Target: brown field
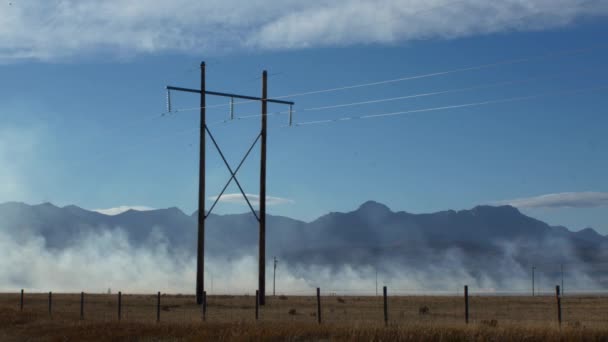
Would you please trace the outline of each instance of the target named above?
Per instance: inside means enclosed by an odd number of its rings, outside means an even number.
[[[322,296],[321,326],[317,322],[316,298],[299,296],[269,297],[266,306],[260,309],[259,321],[255,321],[255,304],[253,296],[209,296],[206,322],[201,322],[201,312],[191,296],[161,295],[160,323],[156,322],[157,308],[155,295],[122,295],[122,321],[118,321],[117,295],[86,294],[84,309],[84,320],[80,320],[80,294],[53,294],[52,314],[48,309],[48,294],[26,294],[22,313],[19,306],[19,294],[0,294],[0,341],[42,340],[65,341],[98,340],[259,340],[392,340],[415,341],[438,340],[523,340],[527,341],[566,340],[587,340],[608,341],[608,296],[566,296],[562,298],[563,327],[558,326],[556,299],[552,296],[470,296],[470,325],[464,323],[464,301],[462,297],[446,296],[409,296],[389,297],[389,325],[384,326],[382,297]],[[422,307],[427,307],[429,312],[421,314]]]

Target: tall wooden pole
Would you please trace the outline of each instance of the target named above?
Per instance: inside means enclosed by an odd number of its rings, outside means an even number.
[[[262,77],[262,91],[261,140],[261,160],[260,177],[259,220],[259,287],[259,305],[265,305],[265,263],[266,231],[266,167],[267,135],[267,71],[264,69]]]
[[[198,205],[198,232],[197,255],[197,267],[196,290],[196,300],[199,305],[203,304],[204,278],[204,269],[205,225],[205,141],[206,133],[205,131],[206,123],[205,72],[205,63],[201,62],[201,81],[200,104],[200,134],[199,167],[199,182]]]

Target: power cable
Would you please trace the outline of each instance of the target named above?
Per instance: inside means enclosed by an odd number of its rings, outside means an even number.
[[[555,95],[564,95],[573,94],[592,91],[596,90],[607,89],[608,85],[604,85],[596,87],[550,92],[528,96],[524,96],[504,99],[477,102],[439,107],[427,108],[403,111],[392,112],[376,114],[372,114],[352,116],[333,119],[309,121],[296,123],[293,125],[297,127],[301,126],[330,123],[360,119],[368,119],[382,117],[392,116],[416,113],[436,111],[461,108],[480,106],[494,104],[514,102],[530,100],[543,97]]]
[[[502,82],[481,84],[467,87],[430,92],[407,95],[395,97],[377,99],[355,102],[307,108],[298,110],[273,112],[265,115],[270,116],[293,113],[324,110],[329,109],[341,108],[361,105],[379,103],[418,98],[466,91],[491,88],[528,83],[540,80],[554,79],[562,76],[579,72],[568,71],[548,76],[543,76],[531,77]],[[263,114],[251,114],[236,117],[237,120],[261,117]],[[225,120],[227,123],[229,120]]]
[[[448,70],[429,73],[371,82],[350,85],[332,88],[295,93],[274,97],[271,98],[275,99],[290,98],[310,95],[340,91],[380,85],[407,81],[412,80],[428,78],[462,72],[480,70],[492,68],[500,66],[518,64],[536,60],[541,60],[559,57],[588,53],[592,51],[605,48],[608,45],[604,43],[594,45],[590,47],[575,49],[562,50],[540,55],[522,58],[504,60],[492,63],[452,69]],[[173,113],[188,111],[199,110],[203,107],[197,107],[184,108],[172,110]],[[203,108],[212,108],[226,106],[231,104],[218,104],[205,107]],[[255,102],[251,100],[234,102],[234,105]]]

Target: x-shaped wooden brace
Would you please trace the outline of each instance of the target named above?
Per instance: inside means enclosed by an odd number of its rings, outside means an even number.
[[[262,133],[259,133],[254,141],[250,147],[235,170],[233,171],[225,157],[221,149],[210,131],[205,124],[205,129],[211,139],[213,143],[224,163],[231,175],[230,179],[228,181],[210,208],[205,216],[205,220],[209,216],[216,205],[232,181],[234,180],[240,191],[242,195],[246,201],[251,211],[259,223],[260,220],[259,216],[256,213],[247,196],[236,177],[236,175],[253,149],[260,138]]]

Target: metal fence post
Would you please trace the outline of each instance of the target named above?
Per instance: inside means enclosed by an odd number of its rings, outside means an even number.
[[[23,311],[24,305],[24,291],[25,290],[21,289],[20,302],[20,311]]]

